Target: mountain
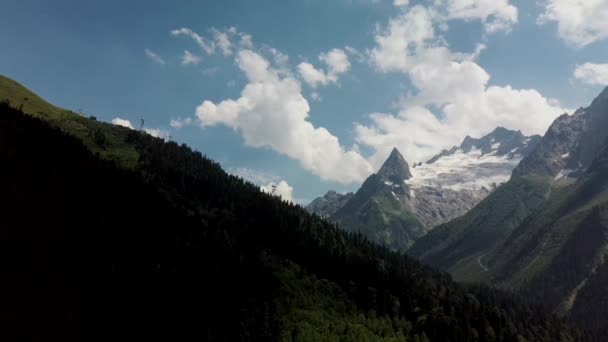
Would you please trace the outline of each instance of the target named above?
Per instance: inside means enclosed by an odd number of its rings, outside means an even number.
[[[511,173],[520,161],[532,151],[541,140],[540,136],[526,137],[520,132],[499,127],[489,134],[479,139],[466,137],[460,146],[442,152],[424,164],[419,164],[411,168],[397,149],[393,150],[377,174],[370,176],[355,195],[347,198],[338,196],[334,193],[315,200],[307,207],[309,211],[339,223],[342,228],[348,231],[361,232],[373,241],[385,244],[395,250],[406,250],[416,240],[438,225],[465,214],[494,190],[496,186],[507,181]],[[323,210],[328,206],[332,211]]]
[[[347,231],[361,233],[372,241],[382,244],[393,250],[405,250],[417,239],[425,234],[424,224],[414,216],[408,202],[411,195],[409,187],[405,181],[410,179],[412,175],[408,164],[399,151],[395,148],[378,172],[367,178],[361,187],[344,206],[337,211],[330,219]]]
[[[258,187],[223,171],[218,164],[185,146],[162,140],[140,132],[91,120],[83,122],[77,113],[56,121],[53,113],[27,114],[3,101],[0,105],[0,199],[3,214],[0,218],[0,251],[4,265],[0,271],[0,339],[5,340],[69,341],[90,340],[312,341],[317,340],[373,341],[601,341],[515,296],[481,286],[467,288],[454,283],[449,276],[423,265],[412,259],[368,242],[359,235],[345,233],[333,225],[307,213],[303,208],[259,191]],[[123,150],[135,151],[135,164],[113,156]],[[74,123],[81,123],[81,131],[72,131]],[[2,92],[0,97],[18,102]]]
[[[445,150],[431,159],[427,162],[412,169],[413,177],[406,182],[411,187],[414,199],[411,205],[414,209],[415,214],[424,222],[426,227],[430,229],[457,217],[464,215],[488,195],[499,185],[507,181],[516,165],[532,151],[541,140],[540,136],[525,136],[519,131],[514,131],[499,127],[482,138],[477,139],[467,136],[460,146]]]
[[[577,110],[573,115],[563,115],[556,119],[534,151],[521,161],[509,182],[500,187],[466,215],[436,228],[414,245],[408,252],[426,262],[450,272],[456,280],[490,283],[504,288],[521,290],[529,296],[537,297],[549,310],[572,319],[591,330],[605,330],[608,325],[608,313],[600,303],[606,299],[604,292],[598,289],[608,287],[608,258],[608,129],[608,87],[589,107]]]
[[[528,137],[523,135],[521,131],[514,131],[501,127],[497,127],[494,131],[481,138],[477,139],[467,136],[458,148],[456,146],[449,150],[445,150],[429,160],[426,164],[433,164],[441,158],[454,155],[460,151],[464,154],[470,154],[475,151],[479,156],[490,155],[505,157],[509,159],[520,158],[527,155],[534,150],[536,146],[541,140],[541,136],[535,135]]]
[[[317,198],[310,203],[306,206],[306,210],[311,213],[314,213],[324,218],[328,218],[335,214],[338,210],[342,208],[352,197],[354,193],[340,194],[333,190],[329,190],[324,196]]]

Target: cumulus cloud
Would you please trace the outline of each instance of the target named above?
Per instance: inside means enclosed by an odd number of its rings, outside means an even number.
[[[162,130],[158,128],[144,128],[143,130],[150,135],[154,137],[159,138],[164,140],[168,140],[170,139],[169,132]]]
[[[149,134],[155,137],[160,138],[164,140],[168,140],[169,138],[169,132],[156,128],[144,128],[144,131]],[[125,127],[130,129],[134,129],[134,128],[130,121],[126,119],[123,119],[118,117],[113,119],[112,119],[111,123],[115,125]]]
[[[239,167],[241,168],[230,168],[228,172],[254,184],[259,185],[261,191],[279,196],[288,201],[297,202],[293,196],[293,187],[289,185],[287,181],[281,179],[276,175],[266,172],[249,168]]]
[[[509,32],[518,21],[518,9],[507,0],[435,0],[435,8],[439,13],[443,20],[450,20],[481,21],[486,33],[493,33],[502,31]]]
[[[277,184],[273,183],[269,183],[260,187],[260,190],[264,192],[279,196],[284,200],[291,202],[294,202],[293,195],[293,189],[287,182],[282,180]]]
[[[544,3],[544,11],[538,18],[538,23],[543,24],[550,22],[557,22],[558,35],[568,43],[577,47],[583,47],[601,40],[608,38],[608,2],[604,0],[546,0]]]
[[[350,62],[346,53],[340,49],[333,49],[328,52],[319,55],[319,60],[327,66],[327,71],[315,68],[313,65],[307,62],[303,62],[298,65],[298,71],[303,80],[312,87],[314,88],[320,85],[326,86],[330,83],[337,83],[340,75],[349,71],[351,66]]]
[[[200,63],[201,59],[200,57],[192,53],[188,50],[186,50],[185,49],[184,54],[182,57],[182,65],[197,65]]]
[[[379,113],[370,114],[370,125],[355,124],[357,142],[373,148],[375,153],[370,160],[376,168],[395,145],[411,161],[424,161],[442,149],[459,144],[466,135],[480,136],[486,134],[498,126],[521,130],[526,134],[543,133],[556,117],[566,111],[557,101],[548,99],[533,89],[514,89],[509,86],[502,87],[489,85],[490,75],[474,61],[484,46],[479,46],[475,52],[469,54],[452,52],[434,28],[442,22],[434,16],[431,9],[420,6],[416,6],[390,20],[386,26],[377,30],[375,38],[376,45],[369,53],[371,61],[381,72],[400,72],[407,76],[417,92],[402,99],[397,114]]]
[[[608,85],[608,64],[601,64],[585,63],[581,65],[577,65],[574,73],[574,77],[578,80],[584,83],[591,85],[599,85],[603,86]]]
[[[188,118],[183,119],[181,118],[173,119],[170,121],[170,125],[171,127],[176,129],[180,129],[185,126],[188,126],[192,124],[192,119],[188,117]]]
[[[134,129],[134,128],[130,122],[129,120],[120,118],[117,117],[117,118],[112,119],[111,123],[114,125],[125,127],[132,129]]]
[[[374,38],[376,45],[369,53],[373,64],[383,72],[398,71],[407,71],[413,63],[412,59],[415,57],[414,50],[425,42],[434,38],[434,29],[431,15],[425,7],[420,6],[416,6],[409,10],[394,18],[390,19],[386,27],[377,29],[376,33]]]
[[[151,50],[150,49],[146,49],[144,50],[146,57],[158,64],[163,65],[167,64],[166,63],[163,58],[162,58],[157,54]]]
[[[393,2],[394,6],[407,6],[409,4],[409,0],[394,0]]]
[[[236,63],[249,81],[238,99],[230,99],[219,102],[204,101],[196,110],[196,115],[203,127],[222,124],[240,132],[246,145],[258,148],[270,148],[297,161],[305,168],[325,180],[331,180],[346,184],[361,181],[371,173],[371,166],[358,152],[344,150],[337,138],[323,127],[316,128],[307,120],[310,108],[308,103],[302,95],[300,83],[296,79],[272,66],[269,61],[259,54],[250,50],[242,50],[237,53]]]

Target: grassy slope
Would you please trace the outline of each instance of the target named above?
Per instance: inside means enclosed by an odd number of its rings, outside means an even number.
[[[506,289],[522,289],[557,314],[567,316],[587,327],[596,330],[608,320],[608,314],[599,310],[586,308],[589,304],[602,299],[600,288],[608,265],[608,222],[606,218],[608,205],[608,168],[599,155],[598,160],[585,176],[577,181],[545,179],[514,179],[498,190],[465,216],[440,227],[416,243],[411,252],[424,260],[449,271],[457,281],[490,283]]]
[[[489,281],[489,275],[480,264],[484,264],[485,256],[490,253],[513,231],[523,222],[534,209],[543,203],[546,198],[550,195],[551,189],[547,181],[539,178],[517,178],[502,186],[484,200],[474,209],[464,216],[434,229],[416,243],[408,252],[431,264],[449,271],[456,280],[468,282],[473,281]]]
[[[17,82],[4,76],[0,75],[0,101],[8,101],[13,107],[20,108],[26,113],[44,120],[59,128],[65,132],[81,139],[90,150],[100,155],[103,159],[112,160],[124,167],[133,168],[137,164],[138,156],[133,146],[126,143],[128,129],[95,120],[62,108],[57,107],[47,102],[33,92]]]
[[[608,200],[608,193],[596,186],[599,175],[579,184],[574,184],[564,187],[554,187],[551,196],[545,204],[518,227],[504,243],[488,257],[489,261],[494,267],[492,272],[498,283],[511,288],[518,288],[544,271],[549,266],[553,259],[559,255],[566,242],[591,214],[595,207],[604,203]],[[590,187],[597,191],[581,196]]]

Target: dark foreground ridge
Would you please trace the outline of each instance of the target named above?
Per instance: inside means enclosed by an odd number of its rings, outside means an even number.
[[[136,131],[127,131],[125,142],[137,150],[137,167],[125,169],[92,153],[80,140],[4,104],[0,104],[0,206],[0,249],[5,266],[0,273],[0,339],[4,341],[25,340],[101,340],[316,341],[321,340],[364,341],[596,341],[589,336],[513,296],[484,287],[464,288],[452,282],[449,276],[366,241],[359,235],[347,234],[297,206],[260,192],[256,186],[224,172],[217,164],[185,146],[161,140]],[[103,136],[93,139],[104,145]]]

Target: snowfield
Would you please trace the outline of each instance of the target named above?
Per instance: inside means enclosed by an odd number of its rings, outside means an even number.
[[[413,177],[405,182],[413,188],[427,187],[445,188],[457,191],[464,190],[478,190],[484,187],[489,190],[509,180],[513,170],[523,158],[518,154],[511,154],[504,156],[498,156],[493,152],[483,155],[480,149],[474,149],[467,153],[460,149],[453,154],[441,157],[432,164],[426,164],[410,169]]]

